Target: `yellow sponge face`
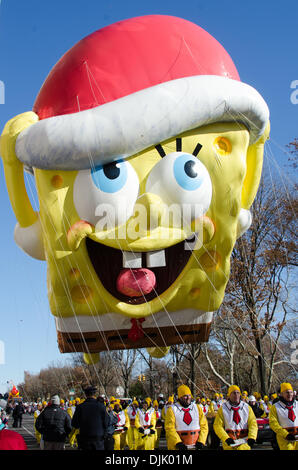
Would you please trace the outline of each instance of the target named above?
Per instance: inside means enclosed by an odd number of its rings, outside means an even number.
[[[213,312],[222,302],[230,268],[230,256],[237,237],[237,227],[243,193],[243,184],[247,169],[247,155],[249,143],[249,134],[245,126],[238,123],[216,123],[192,130],[131,157],[125,161],[105,167],[79,171],[49,171],[34,169],[40,205],[40,214],[46,258],[48,265],[48,289],[51,311],[55,316],[66,317],[77,315],[98,315],[108,313],[119,313],[132,318],[146,317],[165,309],[169,312],[189,308]],[[121,288],[117,287],[118,276],[124,269],[139,272],[141,267],[155,275],[153,292],[143,295],[139,293],[126,295],[126,282],[132,287],[132,279],[124,280]]]

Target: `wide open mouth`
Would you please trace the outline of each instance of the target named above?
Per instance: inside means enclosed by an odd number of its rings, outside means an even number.
[[[134,253],[137,257],[142,268],[146,268],[155,274],[156,284],[150,293],[133,296],[129,296],[122,293],[117,288],[117,280],[120,274],[124,269],[124,259],[125,253],[130,253],[106,246],[89,238],[86,238],[86,245],[89,257],[96,272],[103,286],[109,293],[120,301],[130,304],[141,304],[152,300],[167,290],[175,281],[186,265],[192,253],[191,249],[185,249],[185,240],[179,243],[166,249],[162,250],[161,257],[163,257],[165,266],[158,266],[152,267],[150,260],[150,256],[157,252],[146,253],[148,252]],[[192,240],[188,240],[189,244],[195,242],[195,234]],[[132,272],[137,273],[137,269],[132,268]]]

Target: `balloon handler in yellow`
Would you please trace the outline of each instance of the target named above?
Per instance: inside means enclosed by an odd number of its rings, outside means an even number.
[[[95,361],[95,354],[103,350],[148,347],[152,353],[157,346],[165,354],[169,345],[207,341],[214,311],[221,305],[230,270],[230,256],[236,240],[251,224],[251,216],[249,210],[257,191],[261,175],[264,144],[269,134],[269,113],[266,103],[255,89],[241,81],[232,59],[218,41],[200,27],[186,20],[169,16],[150,15],[121,21],[96,31],[78,42],[53,67],[40,90],[31,111],[16,116],[6,124],[1,137],[1,152],[9,196],[17,221],[14,233],[15,242],[32,257],[46,261],[48,270],[47,282],[50,307],[55,318],[60,352],[84,351],[86,361]],[[39,202],[39,213],[33,210],[25,188],[23,170],[30,171],[34,176]]]
[[[129,419],[127,415],[124,410],[123,411],[120,402],[120,400],[116,400],[114,404],[112,405],[115,415],[116,413],[117,418],[117,422],[115,426],[115,430],[113,435],[114,443],[114,450],[123,450],[126,444],[127,438],[127,431],[129,427]]]
[[[276,434],[277,442],[280,450],[298,450],[298,403],[294,396],[293,388],[290,383],[282,383],[280,387],[280,399],[271,406],[269,414],[269,423],[270,427]]]
[[[241,393],[239,387],[236,385],[232,385],[228,388],[227,399],[219,409],[217,412],[213,425],[215,433],[222,442],[223,450],[251,450],[257,439],[258,429],[256,418],[252,409],[247,403],[241,400]]]
[[[155,446],[156,438],[156,428],[155,430],[156,422],[156,416],[154,408],[150,406],[148,401],[144,400],[140,408],[138,409],[135,420],[135,426],[139,434],[138,437],[136,450],[154,450]]]
[[[166,413],[165,423],[165,427],[167,446],[169,450],[179,450],[183,451],[191,449],[201,450],[204,446],[208,435],[208,424],[207,419],[204,414],[201,407],[193,401],[190,389],[185,385],[181,385],[178,389],[178,401],[169,407]]]
[[[127,432],[127,443],[130,450],[137,450],[138,443],[139,437],[139,433],[135,425],[135,421],[138,410],[139,404],[138,402],[135,398],[132,402],[125,410],[127,416],[129,421],[129,424]]]

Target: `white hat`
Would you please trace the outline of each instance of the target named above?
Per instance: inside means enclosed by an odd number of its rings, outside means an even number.
[[[255,396],[251,395],[248,397],[248,401],[251,402],[256,402],[256,400]]]
[[[60,405],[60,399],[58,395],[54,395],[50,398],[52,399],[50,400],[52,404],[56,405]]]

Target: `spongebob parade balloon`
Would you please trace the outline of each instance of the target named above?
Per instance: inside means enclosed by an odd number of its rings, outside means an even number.
[[[18,115],[6,124],[1,139],[1,152],[9,195],[17,219],[15,242],[29,255],[47,262],[49,304],[56,323],[60,352],[81,351],[92,355],[103,350],[145,347],[158,358],[173,344],[207,341],[214,311],[221,305],[230,270],[230,256],[236,240],[251,224],[249,209],[257,192],[261,174],[264,144],[269,135],[269,113],[266,103],[255,89],[241,81],[235,66],[225,49],[207,32],[189,21],[168,16],[153,15],[125,20],[100,29],[80,41],[64,54],[48,75],[36,99],[32,111]],[[26,193],[23,169],[30,169],[34,175],[39,201],[39,213],[33,211]]]

